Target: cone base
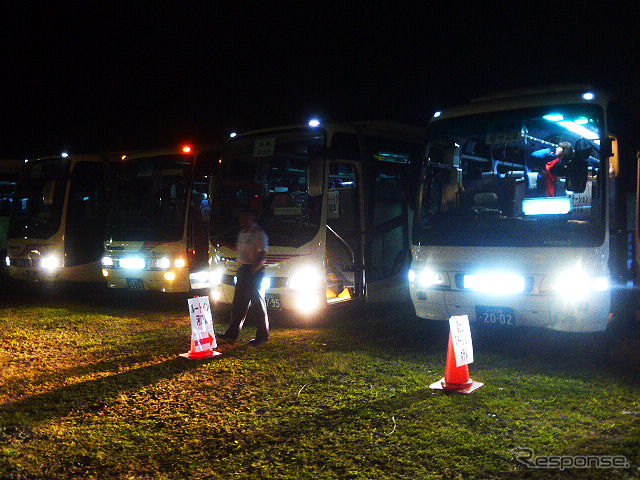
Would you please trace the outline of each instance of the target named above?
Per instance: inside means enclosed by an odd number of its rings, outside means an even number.
[[[442,390],[446,392],[451,392],[465,394],[469,394],[476,390],[485,384],[481,382],[473,381],[471,378],[468,386],[457,384],[447,384],[445,381],[444,376],[442,379],[430,385],[430,389]]]
[[[180,354],[181,357],[196,360],[212,358],[219,355],[223,353],[212,350],[201,352],[189,352]]]

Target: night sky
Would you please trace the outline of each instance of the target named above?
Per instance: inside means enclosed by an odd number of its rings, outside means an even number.
[[[66,151],[91,153],[171,146],[185,141],[210,142],[225,138],[229,132],[302,122],[314,115],[327,120],[390,119],[425,127],[433,111],[497,90],[553,83],[588,83],[614,92],[638,112],[640,108],[640,64],[636,15],[611,2],[595,8],[594,3],[499,2],[496,7],[459,5],[424,0],[420,2],[272,2],[198,2],[4,2],[0,16],[2,75],[0,83],[1,115],[0,158],[26,158]]]

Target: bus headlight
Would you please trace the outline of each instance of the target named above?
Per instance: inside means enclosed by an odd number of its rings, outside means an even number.
[[[166,257],[161,257],[163,258],[156,259],[154,262],[154,268],[165,270],[169,268],[170,268],[171,264],[170,258]]]
[[[51,272],[61,267],[62,263],[58,255],[53,254],[49,254],[41,258],[40,263],[40,267],[45,270]]]
[[[440,272],[435,271],[429,268],[426,268],[412,275],[410,270],[409,276],[410,282],[413,277],[413,281],[417,280],[418,284],[422,287],[429,287],[443,285],[444,283],[444,274]]]
[[[292,290],[314,290],[321,287],[323,278],[318,268],[313,266],[306,266],[294,271],[290,276],[289,281],[289,288]]]
[[[177,268],[181,268],[185,267],[186,263],[185,259],[183,258],[176,258],[174,262],[174,266]]]
[[[217,267],[213,269],[212,269],[210,273],[210,277],[209,279],[211,287],[214,287],[222,283],[223,278],[224,274],[224,268],[222,267]]]
[[[490,273],[472,274],[464,275],[463,280],[464,288],[480,292],[495,294],[510,294],[521,293],[525,291],[525,278],[517,274],[494,272],[496,273]]]
[[[569,300],[577,301],[582,299],[591,292],[602,292],[610,289],[609,277],[603,275],[593,276],[580,269],[573,269],[562,273],[555,278],[551,283],[551,290],[555,293],[565,297]]]
[[[106,256],[102,258],[102,265],[106,267],[107,266],[113,266],[113,261],[112,257]]]
[[[165,272],[164,276],[165,280],[170,281],[174,281],[176,277],[175,273],[171,271],[167,272]]]
[[[136,270],[140,270],[145,268],[146,264],[145,259],[141,257],[126,257],[119,260],[119,266],[124,269]]]

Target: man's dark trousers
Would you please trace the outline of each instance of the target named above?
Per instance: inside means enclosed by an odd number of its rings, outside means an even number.
[[[268,340],[269,334],[269,324],[266,306],[264,299],[260,294],[261,283],[264,276],[264,267],[253,273],[251,265],[242,265],[239,269],[236,275],[237,279],[232,307],[232,317],[231,322],[225,333],[225,336],[235,340],[239,335],[244,323],[250,305],[257,307],[259,311],[257,322],[257,329],[256,338],[259,342]]]

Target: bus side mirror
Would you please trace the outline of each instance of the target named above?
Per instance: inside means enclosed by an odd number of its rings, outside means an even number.
[[[323,193],[324,177],[326,150],[322,150],[318,149],[310,152],[311,155],[308,166],[308,192],[309,196],[318,196]]]
[[[613,140],[609,137],[608,136],[601,140],[601,147],[600,147],[603,157],[611,157],[613,154],[613,145],[612,147]]]
[[[575,150],[573,156],[566,166],[566,189],[575,193],[582,193],[585,191],[588,177],[588,164],[587,160],[591,154],[592,148],[588,142],[582,142],[578,141],[575,146]],[[611,144],[609,141],[609,148],[611,148]]]
[[[53,201],[55,192],[55,180],[47,180],[43,187],[43,204],[45,207],[49,207],[53,205]]]

